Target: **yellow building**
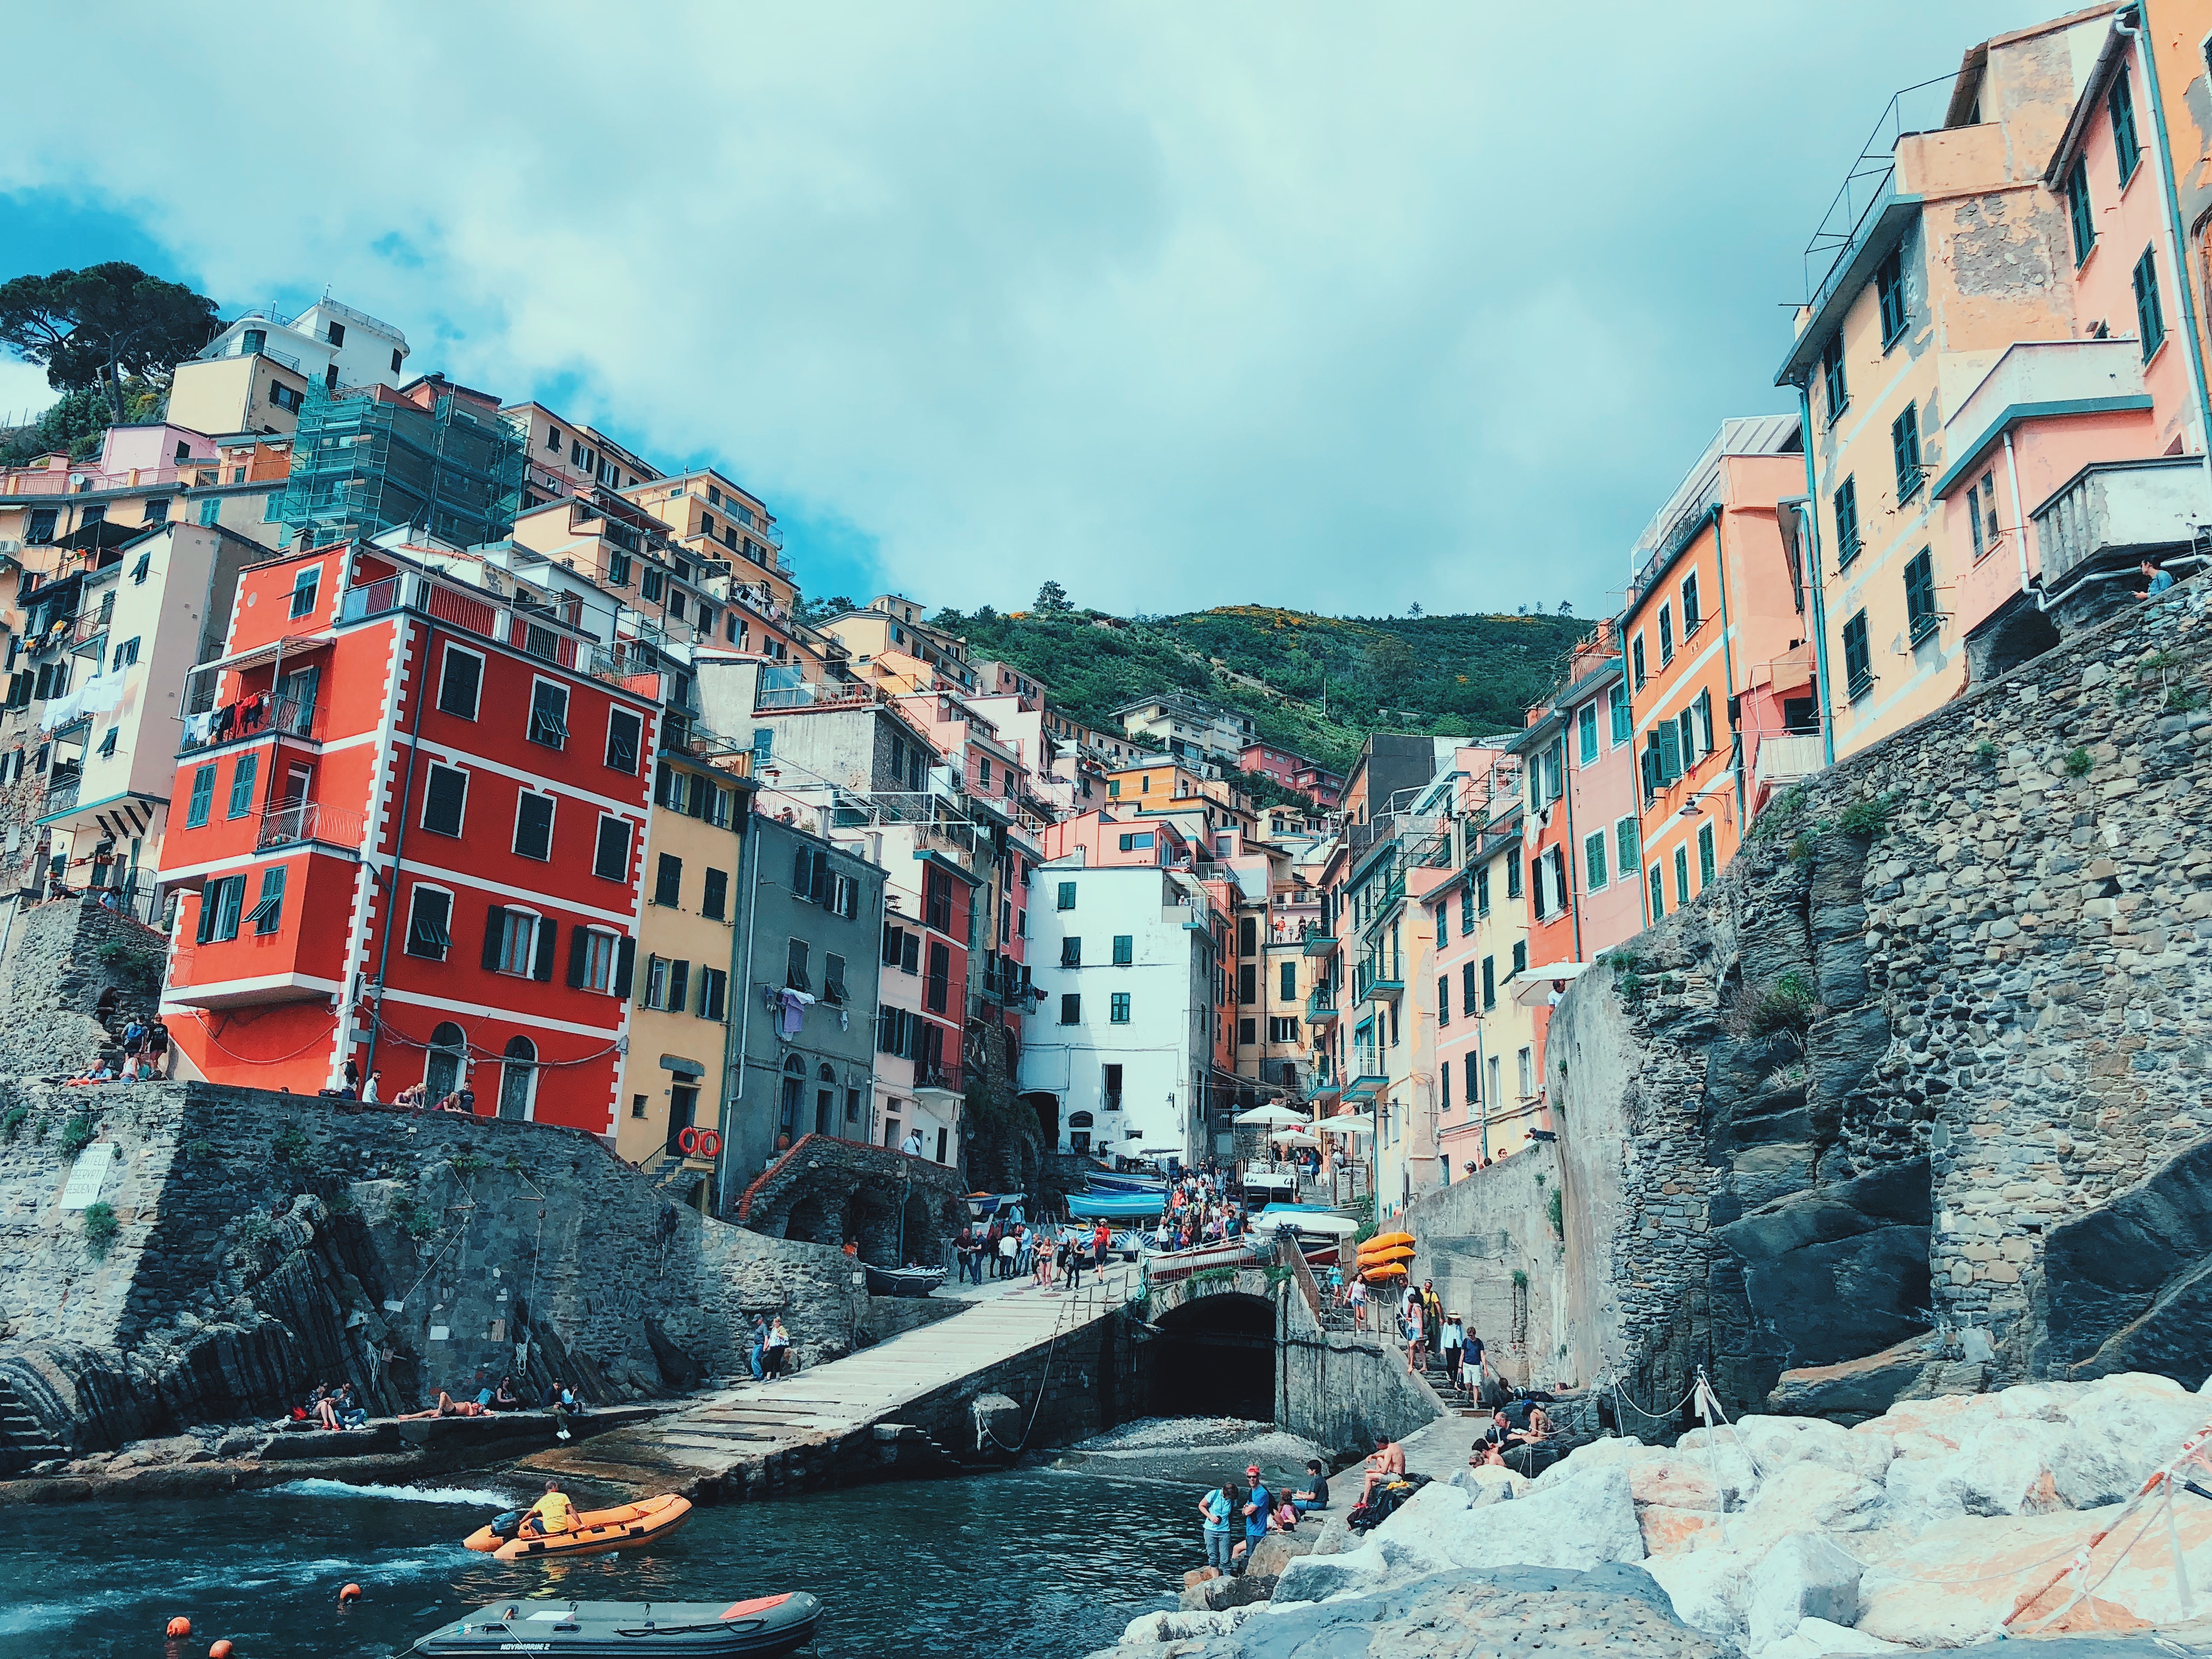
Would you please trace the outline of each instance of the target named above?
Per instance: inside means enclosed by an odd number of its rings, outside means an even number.
[[[686,1127],[720,1127],[727,1036],[736,994],[731,981],[749,781],[730,769],[746,759],[740,754],[710,763],[702,741],[697,751],[665,750],[659,758],[644,860],[644,891],[626,1056],[622,1069],[616,1150],[625,1160],[650,1169],[681,1154],[677,1138]],[[713,1168],[711,1158],[687,1163],[702,1174]]]

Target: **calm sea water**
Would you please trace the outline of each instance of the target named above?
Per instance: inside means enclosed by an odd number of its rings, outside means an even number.
[[[231,1639],[238,1659],[383,1659],[478,1603],[522,1595],[599,1600],[712,1601],[789,1589],[815,1592],[826,1604],[814,1655],[936,1659],[988,1653],[1058,1659],[1109,1645],[1137,1613],[1172,1606],[1183,1571],[1203,1563],[1193,1512],[1198,1492],[1178,1486],[1039,1468],[969,1479],[848,1488],[765,1504],[697,1510],[685,1528],[648,1553],[605,1556],[550,1566],[505,1565],[462,1549],[459,1540],[510,1499],[493,1483],[420,1490],[316,1481],[216,1499],[0,1510],[0,1654],[199,1659],[216,1638]],[[192,1620],[193,1638],[171,1644],[163,1628],[179,1613]],[[364,1587],[364,1601],[341,1611],[336,1593],[349,1580]]]

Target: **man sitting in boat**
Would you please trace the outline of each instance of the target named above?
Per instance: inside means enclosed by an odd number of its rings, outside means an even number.
[[[531,1536],[550,1536],[567,1532],[570,1528],[573,1509],[571,1500],[559,1490],[557,1481],[548,1480],[544,1495],[526,1513],[520,1527],[522,1534]]]

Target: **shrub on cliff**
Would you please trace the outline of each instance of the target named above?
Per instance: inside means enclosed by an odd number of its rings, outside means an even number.
[[[74,1158],[95,1138],[96,1128],[90,1118],[84,1116],[71,1117],[64,1128],[59,1143],[59,1149],[64,1157]]]
[[[84,1237],[88,1250],[96,1257],[104,1257],[119,1231],[119,1225],[112,1206],[103,1201],[96,1201],[87,1206],[82,1214]]]

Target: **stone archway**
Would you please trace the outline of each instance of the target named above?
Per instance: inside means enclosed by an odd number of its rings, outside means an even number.
[[[1224,1417],[1273,1421],[1276,1395],[1276,1305],[1265,1297],[1222,1289],[1194,1294],[1156,1316],[1158,1335],[1148,1357],[1149,1410],[1157,1415]]]

